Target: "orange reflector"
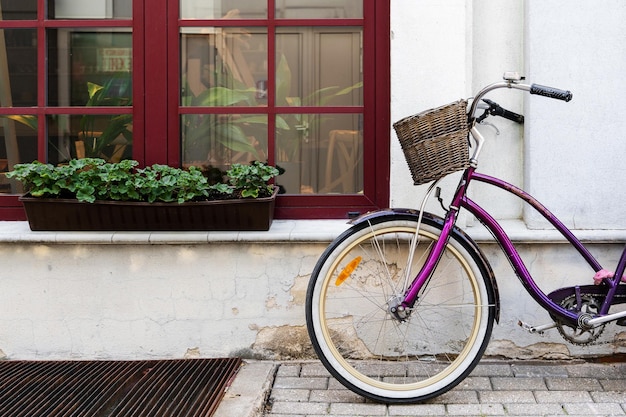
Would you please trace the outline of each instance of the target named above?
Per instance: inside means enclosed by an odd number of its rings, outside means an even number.
[[[362,259],[360,256],[351,261],[341,272],[336,280],[335,285],[338,286],[342,284],[352,273],[358,266]]]

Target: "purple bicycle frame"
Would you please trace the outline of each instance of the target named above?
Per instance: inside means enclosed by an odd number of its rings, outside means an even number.
[[[552,314],[561,318],[574,322],[578,322],[578,313],[567,310],[551,300],[539,287],[535,282],[509,237],[496,220],[486,211],[465,195],[469,183],[473,180],[489,184],[506,191],[520,198],[534,208],[560,232],[576,249],[594,271],[599,271],[603,268],[582,243],[563,223],[538,201],[520,188],[497,178],[475,172],[475,167],[470,167],[465,172],[462,180],[456,191],[449,210],[446,216],[440,238],[429,255],[422,269],[416,277],[406,294],[404,304],[413,305],[422,287],[427,281],[438,262],[454,226],[459,208],[464,208],[478,218],[480,222],[488,228],[502,248],[525,289],[539,305]],[[606,294],[606,299],[599,313],[601,315],[607,314],[626,266],[626,248],[625,248],[616,269],[614,278],[605,281],[609,287]]]

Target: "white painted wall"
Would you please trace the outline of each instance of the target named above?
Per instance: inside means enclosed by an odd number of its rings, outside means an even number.
[[[450,0],[443,2],[435,0],[416,1],[412,0],[394,0],[391,5],[391,120],[395,121],[423,110],[452,102],[469,95],[471,88],[468,78],[471,73],[471,28],[468,24],[468,4],[465,0]],[[413,185],[403,154],[394,132],[392,132],[391,167],[391,207],[415,207],[419,204],[415,196],[416,189]],[[426,186],[420,186],[418,192],[423,191]]]
[[[551,1],[527,1],[526,50],[527,73],[534,80],[572,90],[575,98],[568,104],[534,97],[527,101],[527,112],[533,116],[532,123],[527,124],[525,133],[527,168],[525,174],[528,189],[556,213],[563,216],[569,226],[579,229],[626,229],[624,210],[626,206],[626,107],[623,102],[626,91],[626,48],[624,44],[626,37],[626,2],[619,0],[604,0],[600,2],[555,0]],[[529,227],[538,228],[543,227],[534,214],[525,214]]]
[[[215,244],[173,245],[128,244],[115,245],[87,244],[0,244],[0,257],[11,265],[0,274],[0,285],[6,290],[0,291],[0,351],[11,359],[118,358],[127,359],[150,358],[181,358],[189,351],[206,357],[245,354],[252,347],[259,332],[266,328],[304,324],[304,294],[309,274],[326,244],[268,243],[249,244],[220,242]]]
[[[505,1],[489,0],[473,1],[472,30],[471,94],[492,83],[501,80],[504,71],[518,71],[523,73],[524,64],[523,47],[524,13],[522,0]],[[524,168],[522,127],[512,122],[502,119],[493,118],[487,121],[494,125],[482,126],[480,130],[487,140],[480,162],[479,168],[481,172],[500,177],[514,184],[522,185]],[[521,218],[522,204],[518,199],[475,183],[470,192],[471,197],[482,203],[497,202],[489,205],[489,209],[496,218]],[[524,94],[519,92],[503,91],[493,91],[488,97],[508,109],[523,114],[523,106]]]
[[[510,91],[493,92],[489,97],[511,109],[525,114],[527,122],[523,129],[505,120],[490,119],[500,133],[486,125],[481,128],[488,140],[479,168],[483,172],[499,176],[528,190],[575,229],[626,229],[625,205],[626,149],[626,107],[623,103],[626,87],[622,77],[626,72],[626,49],[623,45],[626,34],[626,2],[618,0],[591,2],[583,0],[567,1],[530,1],[466,0],[430,1],[399,0],[392,2],[392,122],[414,113],[471,95],[484,85],[500,80],[503,71],[516,70],[527,76],[529,82],[570,89],[574,92],[574,101],[566,103]],[[413,187],[402,152],[392,131],[391,206],[416,207],[425,187]],[[472,197],[485,204],[500,219],[524,219],[529,228],[541,229],[546,227],[534,212],[524,211],[520,201],[480,188],[472,190]],[[454,179],[443,184],[455,184]]]
[[[78,243],[36,243],[37,237],[31,235],[32,242],[0,242],[0,258],[4,261],[0,279],[0,358],[19,359],[127,359],[239,356],[263,358],[315,358],[305,327],[304,300],[309,277],[317,259],[328,244],[324,241],[279,241],[151,244],[134,240],[133,233],[116,236],[127,244]],[[488,352],[496,355],[522,358],[559,357],[626,352],[626,330],[617,333],[621,339],[614,341],[616,327],[612,325],[602,340],[605,344],[590,348],[582,348],[566,344],[554,330],[543,336],[528,334],[517,326],[518,319],[536,325],[549,323],[549,316],[530,301],[495,244],[485,244],[483,248],[498,278],[502,306],[500,325],[496,326]],[[590,270],[577,267],[562,245],[533,243],[521,245],[521,254],[546,291],[590,279]],[[599,244],[591,247],[600,260],[611,265],[617,261],[622,245]],[[170,234],[172,240],[186,238],[184,234]],[[84,235],[85,242],[94,241],[94,235]]]
[[[433,1],[398,1],[392,3],[392,121],[406,116],[463,98],[467,98],[484,86],[500,80],[505,71],[523,71],[523,56],[524,13],[522,0],[507,1],[485,0],[478,2],[460,0],[443,2]],[[480,166],[481,171],[495,175],[517,184],[523,183],[523,151],[522,128],[508,121],[493,120],[493,125],[480,128],[488,140]],[[397,207],[417,207],[427,187],[413,187],[403,154],[392,131],[391,205]],[[476,185],[478,189],[470,191],[473,198],[481,196],[484,201],[498,202],[489,208],[499,218],[522,218],[522,205],[518,200]],[[510,109],[521,113],[523,109],[523,95],[496,91],[490,97]],[[444,195],[450,196],[458,180],[457,174],[443,182]],[[438,204],[429,203],[428,211],[439,211]],[[467,221],[462,216],[461,225]]]

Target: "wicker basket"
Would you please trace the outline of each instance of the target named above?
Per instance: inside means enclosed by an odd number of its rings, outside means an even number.
[[[393,125],[401,144],[415,184],[423,184],[468,167],[469,163],[468,134],[468,124],[466,111],[467,101],[461,100],[441,107],[431,109],[403,119]]]

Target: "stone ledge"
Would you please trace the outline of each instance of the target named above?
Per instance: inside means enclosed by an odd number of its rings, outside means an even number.
[[[349,227],[346,220],[274,220],[269,231],[229,232],[125,232],[41,232],[31,231],[26,221],[8,221],[0,222],[0,243],[35,243],[78,244],[197,244],[235,242],[329,242]]]
[[[35,232],[30,230],[27,221],[0,221],[0,243],[109,244],[196,244],[240,242],[329,242],[351,226],[343,219],[335,220],[274,220],[269,231],[255,232],[93,232]],[[529,230],[522,221],[506,220],[500,223],[515,243],[566,243],[565,239],[556,230]],[[574,234],[584,242],[593,243],[626,243],[626,230],[575,230]],[[463,228],[477,242],[494,242],[493,236],[483,227],[479,225]]]

